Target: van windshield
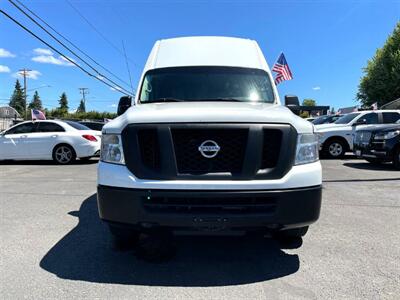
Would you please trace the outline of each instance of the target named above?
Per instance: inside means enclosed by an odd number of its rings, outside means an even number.
[[[251,102],[274,103],[274,95],[269,76],[265,71],[257,69],[230,67],[202,66],[200,67],[178,67],[154,69],[146,73],[141,89],[140,98],[140,103],[183,101],[230,101]]]

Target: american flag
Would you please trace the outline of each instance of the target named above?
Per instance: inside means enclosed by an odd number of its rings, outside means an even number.
[[[31,114],[32,120],[46,120],[45,114],[41,111],[36,109],[31,109]]]
[[[274,65],[272,69],[272,71],[277,73],[277,75],[275,79],[275,84],[278,84],[283,81],[293,79],[293,77],[287,62],[283,53],[281,53],[277,61]]]

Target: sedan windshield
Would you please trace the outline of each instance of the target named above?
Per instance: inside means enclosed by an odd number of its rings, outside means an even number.
[[[352,113],[345,115],[337,120],[336,122],[335,120],[335,124],[347,124],[353,120],[353,119],[359,115],[361,114],[359,113]]]
[[[201,67],[180,67],[155,69],[147,72],[143,81],[140,94],[140,103],[161,102],[202,101],[230,101],[251,102],[274,103],[274,95],[268,74],[262,70],[245,68],[227,67],[203,66]]]

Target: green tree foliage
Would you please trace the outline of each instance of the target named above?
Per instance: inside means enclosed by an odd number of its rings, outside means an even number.
[[[54,118],[58,118],[76,120],[104,120],[105,118],[109,119],[113,119],[117,116],[116,113],[94,111],[84,112],[68,113],[61,115],[60,112],[59,108],[51,110],[49,110],[45,109],[46,117],[50,119]]]
[[[41,100],[39,95],[37,91],[35,91],[34,95],[32,99],[32,100],[28,106],[29,109],[36,109],[41,110],[43,109]]]
[[[21,117],[25,116],[25,104],[23,88],[22,88],[18,79],[16,81],[14,90],[9,103],[9,106],[12,107],[17,110],[17,111],[21,116]]]
[[[81,100],[79,105],[77,109],[78,114],[79,113],[83,113],[86,112],[85,103],[83,100]]]
[[[387,103],[400,97],[400,21],[396,26],[393,32],[386,41],[383,47],[377,50],[373,58],[368,61],[367,66],[363,69],[364,75],[361,79],[357,96],[358,100],[362,103],[364,107],[368,107],[377,102],[379,107],[386,103]]]
[[[68,114],[68,110],[69,106],[68,105],[68,101],[67,96],[65,92],[64,91],[60,97],[59,102],[59,104],[60,106],[54,110],[51,111],[53,117],[60,118],[66,117]]]
[[[307,98],[303,100],[302,105],[305,106],[316,106],[316,101],[313,99]]]

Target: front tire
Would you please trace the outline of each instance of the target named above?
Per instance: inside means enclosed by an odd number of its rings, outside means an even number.
[[[136,244],[138,240],[139,236],[139,232],[133,229],[121,227],[109,224],[109,230],[111,234],[113,246],[117,249],[122,250],[130,248]]]
[[[53,153],[53,159],[56,163],[61,164],[69,164],[74,161],[75,161],[76,157],[75,151],[74,150],[71,146],[63,144],[64,145],[59,145],[54,148]]]
[[[331,158],[343,158],[345,154],[347,148],[345,142],[339,139],[332,139],[327,141],[326,141],[323,146],[323,152],[326,157]]]
[[[277,237],[287,239],[293,239],[300,238],[306,235],[307,232],[309,228],[309,226],[304,226],[306,227],[302,227],[296,228],[280,231],[279,230],[276,234]]]

